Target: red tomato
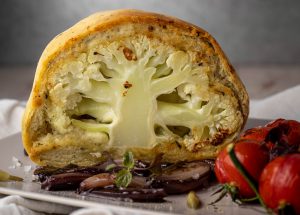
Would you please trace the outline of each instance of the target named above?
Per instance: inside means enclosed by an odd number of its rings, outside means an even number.
[[[271,128],[263,127],[255,127],[257,128],[252,128],[247,130],[241,135],[240,139],[243,140],[253,140],[259,142],[263,142],[268,134]]]
[[[269,132],[267,139],[268,139],[273,142],[284,142],[288,144],[289,145],[295,145],[300,143],[300,124],[298,121],[292,120],[286,120],[280,119],[275,121],[272,123],[266,125],[271,128],[270,133]]]
[[[268,123],[267,125],[253,128],[247,130],[241,135],[240,139],[256,140],[256,141],[260,142],[264,141],[268,134],[271,129],[276,127],[281,123],[287,120],[284,119],[278,119]]]
[[[244,167],[254,179],[258,182],[261,173],[264,167],[268,163],[269,159],[269,155],[267,149],[256,142],[248,140],[244,140],[236,143],[234,150],[237,157],[241,163]],[[221,151],[216,160],[215,165],[215,173],[219,182],[223,184],[225,183],[232,184],[238,187],[239,193],[240,198],[250,198],[255,196],[255,194],[247,183],[246,181],[236,168],[232,162],[230,158],[226,148]]]
[[[278,157],[268,164],[264,169],[261,175],[259,182],[259,191],[262,198],[267,206],[276,211],[279,206],[284,203],[288,203],[292,205],[296,213],[296,214],[300,214],[300,196],[299,198],[300,190],[300,154],[289,154],[289,155]]]
[[[287,120],[280,118],[278,119],[277,119],[273,121],[272,121],[265,125],[265,127],[272,128],[276,127],[281,123]]]
[[[287,120],[288,127],[285,134],[287,135],[288,143],[290,145],[300,145],[300,123],[298,121],[292,120]]]
[[[241,140],[251,140],[256,141],[267,146],[270,151],[271,157],[272,159],[281,155],[289,153],[294,153],[299,151],[300,143],[300,123],[294,120],[277,119],[277,120],[270,122],[266,126],[262,127],[258,127],[246,130],[240,137]]]
[[[257,127],[246,130],[241,136],[240,139],[243,140],[251,140],[256,141],[262,144],[265,144],[270,150],[274,145],[275,144],[271,141],[269,140],[265,141],[268,136],[271,129],[276,127],[282,122],[287,120],[282,119],[278,119],[271,122],[264,126]]]

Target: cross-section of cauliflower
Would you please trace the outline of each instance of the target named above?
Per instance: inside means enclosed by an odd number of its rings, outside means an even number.
[[[81,129],[87,134],[93,133],[101,136],[101,143],[107,148],[152,148],[159,144],[176,143],[190,151],[196,151],[208,144],[217,144],[225,137],[230,137],[242,124],[242,117],[240,112],[236,111],[238,103],[230,93],[223,93],[227,88],[223,85],[214,81],[209,74],[215,69],[212,65],[195,63],[193,52],[183,51],[144,36],[140,36],[136,38],[130,38],[105,44],[90,43],[88,53],[82,53],[78,58],[67,61],[60,69],[55,78],[54,87],[48,92],[53,105],[48,111],[48,116],[55,131],[62,134],[68,132],[74,128]],[[51,120],[51,118],[56,119],[59,114],[61,120]]]

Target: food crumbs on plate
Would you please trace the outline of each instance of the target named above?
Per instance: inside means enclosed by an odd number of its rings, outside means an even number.
[[[32,168],[32,166],[30,165],[26,165],[23,167],[24,171],[25,172],[29,172]]]
[[[187,204],[189,208],[196,209],[200,208],[201,204],[201,202],[199,198],[195,192],[194,191],[190,191],[187,196]]]
[[[22,162],[17,158],[14,156],[13,155],[12,160],[13,165],[8,167],[10,168],[8,169],[14,169],[18,168],[22,166]]]

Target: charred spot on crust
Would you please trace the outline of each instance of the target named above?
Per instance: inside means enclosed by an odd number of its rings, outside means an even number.
[[[228,129],[223,129],[221,130],[217,133],[216,134],[213,139],[211,143],[212,145],[216,146],[222,143],[222,142],[227,135],[228,137],[229,132]]]
[[[150,32],[154,31],[154,27],[150,25],[149,27],[148,25],[148,29]]]
[[[198,30],[197,33],[198,38],[201,34]]]
[[[133,61],[131,60],[136,61],[137,59],[137,58],[133,51],[130,49],[126,47],[123,48],[123,53],[125,57],[128,61]]]
[[[229,137],[229,130],[227,129],[221,129],[214,135],[212,139],[208,139],[203,141],[199,144],[196,144],[194,148],[193,147],[192,152],[196,152],[194,153],[201,151],[203,145],[210,145],[217,146],[223,143],[224,137],[225,139],[228,135]]]

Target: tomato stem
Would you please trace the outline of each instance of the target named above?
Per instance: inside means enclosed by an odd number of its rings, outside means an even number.
[[[251,202],[259,199],[258,198],[257,196],[256,196],[252,198],[240,199],[240,200],[242,203]]]
[[[243,166],[238,159],[234,151],[234,144],[230,144],[227,146],[227,150],[230,157],[233,163],[240,173],[244,178],[248,184],[254,192],[255,193],[257,198],[262,206],[263,207],[264,207],[269,214],[271,214],[270,211],[265,204],[258,191],[256,182],[248,172]]]

